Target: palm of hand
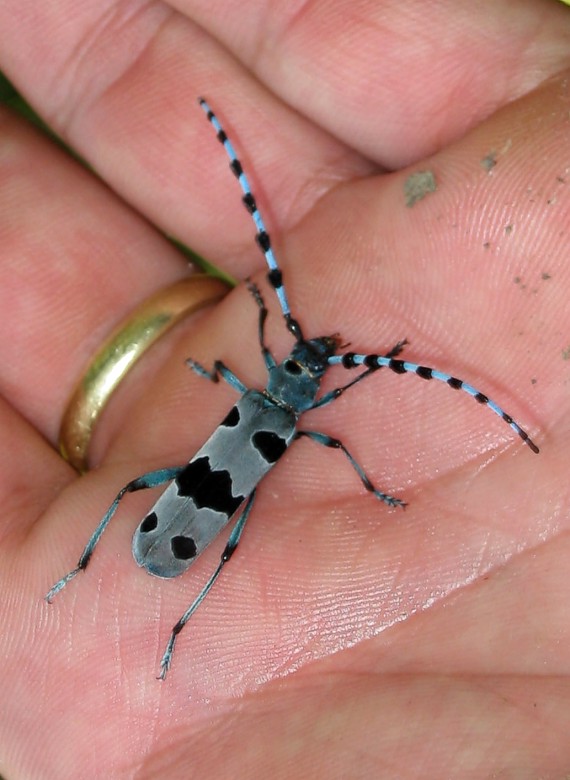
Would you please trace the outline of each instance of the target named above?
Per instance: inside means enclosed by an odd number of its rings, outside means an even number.
[[[553,776],[566,764],[566,526],[564,361],[568,285],[563,238],[568,226],[568,91],[562,78],[494,113],[482,123],[483,107],[457,143],[461,122],[448,93],[440,99],[449,108],[449,131],[425,114],[403,123],[390,99],[341,115],[321,106],[313,123],[291,110],[292,98],[271,96],[238,72],[231,86],[226,55],[188,22],[170,20],[138,60],[92,107],[76,107],[68,96],[69,138],[126,202],[125,203],[12,118],[3,119],[12,174],[3,181],[1,207],[8,214],[2,308],[18,334],[4,335],[2,498],[4,503],[0,576],[2,577],[2,654],[5,674],[0,750],[8,777],[481,777],[508,766]],[[169,78],[155,101],[165,101],[160,114],[138,99],[148,89],[156,57],[170,57],[189,45],[197,55],[186,66],[182,93],[193,96],[204,90],[233,124],[231,130],[278,248],[294,313],[309,337],[340,331],[354,350],[387,351],[400,338],[410,339],[407,355],[460,375],[491,394],[534,433],[543,450],[537,459],[497,420],[469,400],[411,378],[381,373],[306,420],[306,426],[342,437],[382,488],[407,499],[405,513],[381,506],[365,493],[348,464],[301,441],[263,484],[241,548],[181,639],[169,679],[163,685],[153,679],[169,630],[215,565],[223,542],[208,551],[182,579],[151,580],[131,562],[130,537],[137,519],[152,499],[133,496],[109,529],[85,575],[74,581],[51,608],[41,594],[76,561],[79,551],[118,487],[149,468],[181,462],[192,454],[221,419],[236,395],[221,386],[212,391],[183,367],[188,355],[207,363],[222,357],[250,387],[265,384],[256,344],[256,312],[244,287],[147,357],[103,421],[93,449],[102,467],[79,480],[52,449],[65,400],[87,359],[111,325],[137,302],[185,272],[177,254],[126,203],[240,277],[250,274],[262,285],[263,271],[250,228],[218,147],[192,100],[167,101]],[[403,183],[412,170],[435,170],[439,189],[408,210],[403,205]],[[268,338],[275,352],[285,354],[291,345],[273,302]],[[211,55],[221,71],[204,75],[198,64]],[[493,150],[498,166],[489,174],[480,163]],[[338,370],[327,387],[348,381]],[[230,95],[237,84],[248,106]],[[382,174],[377,163],[404,170]],[[408,127],[409,140],[389,128]]]

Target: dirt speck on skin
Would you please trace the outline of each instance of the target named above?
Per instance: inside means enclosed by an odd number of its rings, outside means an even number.
[[[521,276],[513,276],[513,282],[519,285],[523,291],[526,287],[526,285],[523,281]],[[549,274],[548,271],[544,271],[540,274],[540,278],[542,282],[547,282],[552,278],[552,274]]]
[[[404,192],[407,207],[411,207],[417,202],[421,200],[428,194],[437,190],[437,183],[434,174],[431,170],[414,172],[404,181]]]
[[[512,139],[508,138],[499,150],[492,149],[480,160],[480,164],[484,171],[491,173],[498,163],[498,159],[509,151],[512,145]]]
[[[524,291],[529,289],[527,282],[523,281],[522,276],[514,276],[513,281],[520,289]],[[552,277],[550,273],[543,271],[540,276],[540,281],[549,281]],[[538,287],[531,287],[530,290],[531,293],[536,294],[540,291]]]
[[[493,149],[479,162],[485,171],[489,173],[497,164],[497,154]]]

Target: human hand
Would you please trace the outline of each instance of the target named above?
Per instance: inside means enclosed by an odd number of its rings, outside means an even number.
[[[15,778],[240,777],[478,778],[503,773],[558,777],[568,768],[567,592],[566,354],[568,348],[569,98],[567,69],[570,14],[556,3],[438,3],[326,4],[287,9],[226,4],[142,5],[9,2],[0,6],[0,66],[40,113],[98,171],[103,183],[4,111],[0,179],[3,333],[0,563],[3,681],[0,738],[0,772]],[[222,151],[194,100],[199,93],[207,96],[233,138],[274,241],[295,315],[309,337],[338,332],[357,351],[383,352],[407,336],[406,357],[459,375],[487,392],[528,428],[543,450],[537,458],[491,413],[446,388],[382,372],[303,423],[342,438],[380,487],[407,500],[407,511],[388,510],[367,494],[342,456],[300,441],[262,484],[243,541],[222,578],[180,638],[172,669],[164,684],[154,679],[169,630],[217,564],[222,538],[179,580],[151,579],[131,561],[129,537],[153,498],[138,494],[127,499],[86,570],[48,607],[41,596],[71,566],[119,487],[145,470],[188,460],[236,400],[228,387],[210,388],[183,365],[186,357],[227,362],[249,386],[265,386],[256,338],[256,309],[243,285],[213,311],[161,341],[123,385],[97,430],[91,453],[98,468],[80,479],[53,449],[66,400],[88,360],[109,331],[138,302],[187,273],[184,261],[152,226],[173,234],[241,279],[250,274],[263,286],[265,269]],[[408,210],[403,185],[410,173],[430,168],[439,189]],[[272,310],[267,339],[279,357],[292,345],[269,292],[263,290]],[[327,380],[330,388],[352,377],[338,369]],[[489,172],[481,162],[491,154],[498,164]]]

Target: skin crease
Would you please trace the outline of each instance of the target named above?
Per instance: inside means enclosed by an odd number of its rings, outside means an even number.
[[[55,778],[563,778],[570,767],[569,593],[570,521],[566,462],[570,435],[568,403],[570,152],[570,11],[557,2],[342,2],[281,4],[181,1],[174,4],[9,0],[0,5],[0,66],[38,111],[99,173],[96,179],[8,111],[0,112],[0,219],[2,340],[0,470],[0,656],[3,670],[0,715],[0,773],[9,780]],[[194,98],[207,96],[237,148],[273,238],[294,313],[309,338],[339,332],[355,351],[385,352],[404,336],[411,342],[403,356],[454,373],[489,394],[522,424],[542,449],[536,456],[494,414],[443,386],[382,371],[302,424],[342,438],[379,487],[410,502],[404,513],[373,501],[340,454],[301,440],[262,484],[240,547],[207,600],[180,636],[167,681],[154,679],[170,629],[214,568],[226,538],[219,538],[185,576],[168,582],[148,577],[130,558],[130,535],[155,496],[129,496],[84,573],[47,606],[41,597],[76,561],[88,537],[120,486],[148,469],[185,462],[224,417],[236,397],[229,387],[209,385],[183,366],[188,355],[207,364],[220,357],[250,386],[265,386],[256,337],[257,311],[243,284],[211,312],[187,322],[157,345],[120,389],[92,442],[96,469],[80,479],[56,454],[57,431],[67,397],[94,349],[130,308],[187,272],[183,261],[153,226],[171,233],[234,275],[259,282],[271,311],[267,338],[279,359],[291,349],[227,161]],[[404,181],[420,170],[433,170],[439,188],[410,209],[404,205]],[[323,384],[328,390],[353,376],[335,368]],[[497,162],[490,172],[481,162],[491,154]]]

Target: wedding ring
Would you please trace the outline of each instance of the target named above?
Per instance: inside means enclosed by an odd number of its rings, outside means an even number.
[[[145,352],[159,339],[182,319],[223,298],[231,287],[220,279],[204,274],[197,274],[177,282],[159,291],[143,302],[123,319],[98,350],[89,363],[70,397],[62,419],[59,435],[60,454],[76,469],[81,472],[88,470],[88,451],[95,427],[104,409],[117,387]]]

